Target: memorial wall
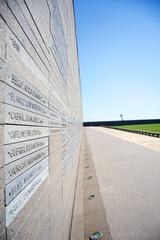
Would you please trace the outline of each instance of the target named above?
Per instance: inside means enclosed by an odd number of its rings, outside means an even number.
[[[74,200],[81,142],[82,115],[79,71],[76,40],[73,0],[0,0],[0,239],[13,240],[68,240],[69,238]]]

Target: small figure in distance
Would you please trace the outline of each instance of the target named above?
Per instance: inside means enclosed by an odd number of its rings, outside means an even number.
[[[123,116],[123,114],[120,114],[120,117],[122,121],[124,121]]]

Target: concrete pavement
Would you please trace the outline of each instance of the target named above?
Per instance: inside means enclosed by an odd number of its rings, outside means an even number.
[[[101,132],[107,133],[108,134],[112,136],[118,137],[125,140],[136,144],[141,145],[147,148],[152,149],[156,151],[160,152],[160,138],[152,137],[144,135],[137,134],[123,131],[107,128],[97,127],[95,129]]]
[[[156,150],[151,150],[142,144],[140,145],[131,142],[118,134],[118,136],[113,136],[114,134],[108,132],[102,128],[87,128],[86,130],[95,169],[103,204],[113,240],[160,240],[160,192],[159,188],[160,182],[160,163],[159,142],[156,143]],[[154,145],[150,139],[152,145]]]
[[[98,231],[103,232],[104,234],[103,240],[112,240],[110,231],[106,216],[102,199],[96,175],[91,153],[88,144],[86,137],[84,137],[84,141],[82,141],[80,161],[78,175],[76,192],[72,223],[71,229],[70,240],[88,240],[90,235]]]

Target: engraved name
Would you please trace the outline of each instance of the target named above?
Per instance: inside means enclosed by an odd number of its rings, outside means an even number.
[[[11,131],[7,134],[9,134],[11,139],[17,138],[28,137],[33,136],[37,136],[41,135],[41,131],[37,129],[32,129],[34,130],[29,129],[28,130],[24,130],[18,131],[19,130]]]
[[[46,100],[44,96],[40,93],[33,88],[35,87],[33,87],[26,81],[19,79],[15,74],[11,74],[10,79],[11,79],[11,83],[22,90],[29,95],[34,98],[38,101],[45,105],[47,104],[48,105]]]
[[[9,87],[7,88],[8,92],[8,102],[6,103],[12,104],[16,106],[23,107],[26,109],[33,111],[35,111],[44,115],[48,114],[47,113],[45,109],[44,111],[44,108],[37,103],[20,93],[18,93],[15,89],[14,91]]]
[[[5,190],[6,196],[6,204],[7,206],[9,202],[26,186],[27,186],[30,181],[34,179],[33,178],[39,174],[42,170],[48,166],[48,158],[45,158],[45,159],[41,161],[24,173],[18,177],[6,186]]]
[[[41,160],[47,156],[48,156],[48,148],[49,147],[45,148],[29,155],[29,157],[27,154],[27,156],[20,159],[5,166],[5,178],[6,183],[12,180],[19,175],[25,171],[29,168],[33,166],[33,165]]]
[[[18,53],[20,52],[20,46],[16,40],[17,39],[15,39],[12,37],[9,38],[11,42],[11,44]]]
[[[7,155],[8,154],[10,158],[18,157],[25,154],[26,153],[30,152],[34,150],[36,150],[36,149],[41,147],[42,148],[45,144],[46,143],[42,140],[43,141],[38,140],[38,141],[31,143],[27,144],[27,142],[25,143],[26,145],[13,148],[11,148],[11,149],[7,151]]]
[[[42,119],[41,118],[37,116],[29,115],[26,114],[26,115],[22,113],[17,111],[18,112],[11,111],[7,113],[9,114],[11,120],[13,120],[27,122],[39,124],[43,124],[44,123]]]
[[[8,227],[10,224],[21,210],[31,197],[35,191],[36,191],[46,178],[48,175],[48,167],[42,171],[31,183],[27,186],[26,187],[14,200],[10,202],[6,208],[6,226]]]
[[[4,127],[4,142],[5,144],[17,142],[22,141],[28,140],[40,137],[45,137],[49,135],[48,128],[49,127],[42,127],[26,126],[22,126],[14,125],[16,126],[11,125],[7,126],[6,124]]]

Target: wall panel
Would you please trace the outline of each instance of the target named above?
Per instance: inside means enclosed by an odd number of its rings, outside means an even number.
[[[73,3],[72,0],[64,1],[60,0],[0,0],[0,239],[29,240],[46,240],[60,239],[67,240],[69,236],[74,200],[75,188],[79,158],[81,141],[82,114],[81,101],[79,72],[76,41]]]

